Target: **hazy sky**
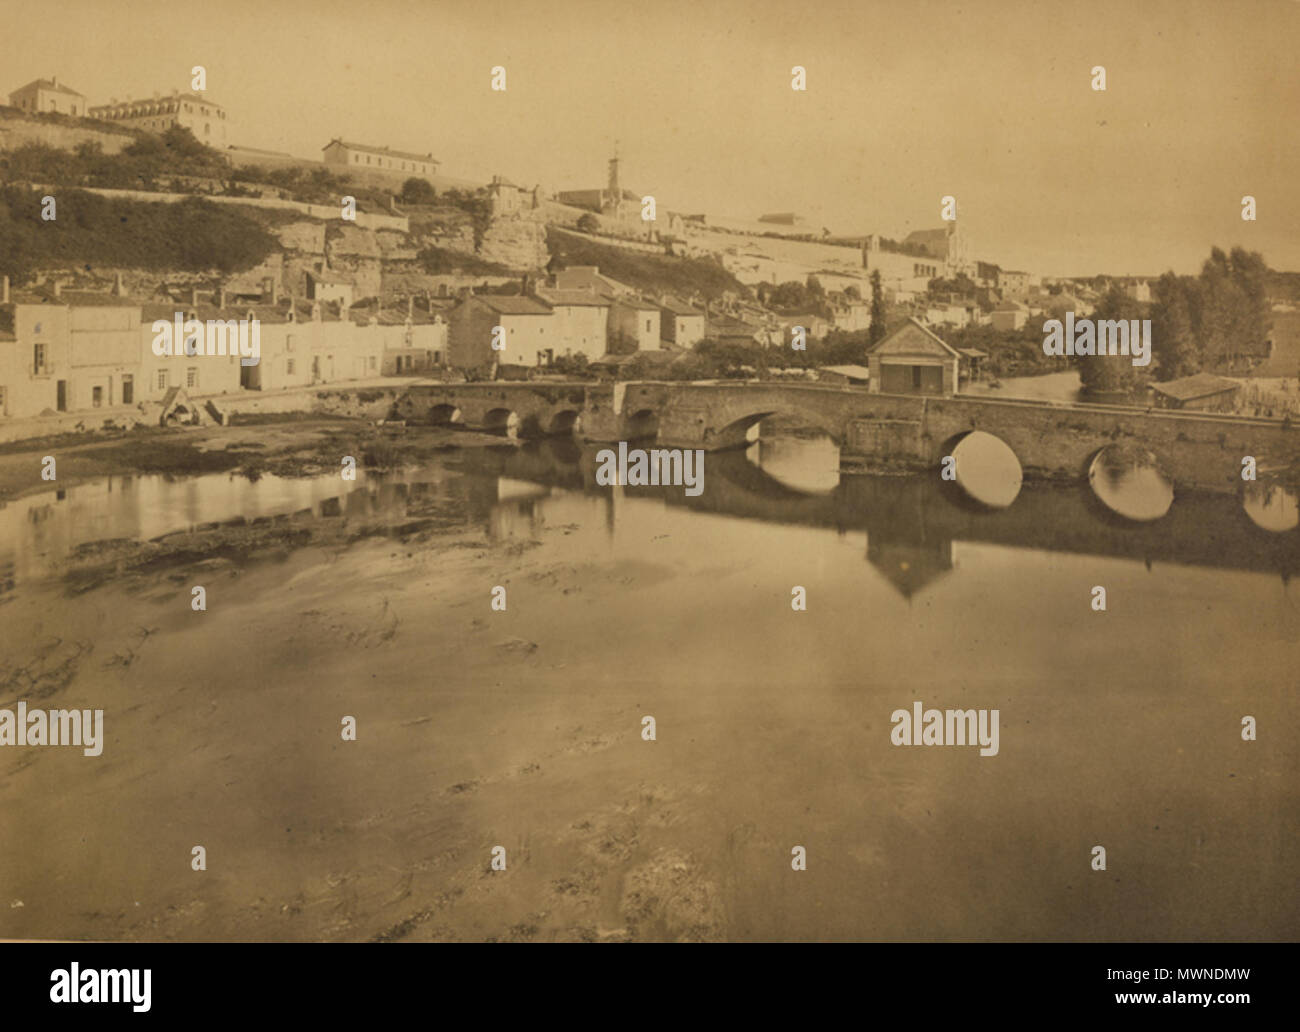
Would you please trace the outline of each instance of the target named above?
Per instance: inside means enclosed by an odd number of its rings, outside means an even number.
[[[656,196],[661,207],[743,217],[790,209],[838,232],[904,233],[939,224],[940,197],[953,194],[976,257],[1049,274],[1194,272],[1213,243],[1260,249],[1274,267],[1300,269],[1300,81],[1295,57],[1300,40],[1300,4],[1292,0],[1106,0],[968,0],[959,3],[792,0],[501,3],[490,0],[232,0],[195,4],[134,0],[0,1],[0,92],[54,74],[96,103],[188,87],[191,66],[206,66],[209,97],[227,107],[235,142],[314,157],[332,136],[434,154],[446,175],[484,180],[496,173],[553,190],[602,186],[614,140],[619,140],[626,187]],[[490,68],[507,67],[507,92],[490,91]],[[1241,221],[1241,197],[1257,197],[1258,222]],[[807,92],[790,89],[793,65],[807,67]],[[1091,90],[1092,66],[1106,66],[1107,92]]]

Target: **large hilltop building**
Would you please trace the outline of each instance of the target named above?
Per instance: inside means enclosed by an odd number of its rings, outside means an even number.
[[[419,154],[348,142],[335,138],[322,148],[324,162],[328,165],[345,166],[352,169],[364,169],[390,172],[400,175],[436,175],[440,162],[433,158],[431,153]]]
[[[57,113],[84,117],[87,112],[86,98],[78,92],[62,84],[55,77],[50,79],[37,79],[9,94],[9,105],[27,113]]]
[[[173,126],[182,126],[190,129],[196,139],[209,146],[222,150],[228,146],[229,130],[227,114],[224,107],[197,93],[173,91],[170,96],[164,97],[157,93],[150,99],[118,101],[114,97],[109,104],[91,107],[88,112],[90,117],[160,134]]]
[[[556,196],[560,203],[615,218],[624,218],[635,214],[639,217],[640,198],[636,194],[621,187],[619,168],[620,159],[616,156],[610,159],[608,186],[604,189],[562,191]]]

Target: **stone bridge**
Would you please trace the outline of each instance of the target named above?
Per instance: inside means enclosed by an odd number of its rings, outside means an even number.
[[[413,384],[397,403],[398,414],[405,418],[529,436],[575,432],[593,441],[655,439],[659,446],[718,450],[745,445],[750,427],[771,415],[789,415],[821,428],[841,447],[842,461],[847,468],[881,459],[918,468],[935,468],[964,434],[980,429],[1004,440],[1028,474],[1083,477],[1095,454],[1108,444],[1128,443],[1152,450],[1178,485],[1232,491],[1239,485],[1243,456],[1254,456],[1260,469],[1286,468],[1300,459],[1300,427],[1265,419],[1099,405],[1070,405],[1003,399],[875,394],[859,388],[741,382],[699,383],[553,384],[495,382],[480,384]]]
[[[643,499],[708,513],[765,522],[867,532],[873,557],[887,564],[889,555],[915,553],[906,561],[913,567],[949,562],[952,542],[973,542],[1025,549],[1279,574],[1285,580],[1300,574],[1300,529],[1271,533],[1252,522],[1239,497],[1223,492],[1186,492],[1176,498],[1168,513],[1157,522],[1136,523],[1114,516],[1097,500],[1088,484],[1028,482],[1012,506],[994,511],[968,502],[959,491],[935,477],[847,476],[831,491],[809,494],[781,483],[737,452],[710,455],[706,461],[706,490],[698,496],[687,496],[678,488],[601,486],[595,479],[597,444],[557,439],[531,449],[468,449],[459,460],[467,470],[586,493],[606,499],[611,522],[622,499]]]

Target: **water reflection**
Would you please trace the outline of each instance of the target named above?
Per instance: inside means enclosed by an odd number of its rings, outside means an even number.
[[[1128,446],[1108,445],[1097,454],[1089,468],[1089,481],[1098,499],[1113,512],[1133,521],[1152,521],[1165,516],[1174,500],[1173,483],[1162,470],[1156,457],[1149,451]]]
[[[840,483],[840,459],[839,448],[828,434],[809,431],[797,435],[761,436],[745,448],[744,454],[747,460],[778,482],[794,490],[808,493],[823,494],[832,492]]]
[[[1023,476],[1019,461],[1011,448],[1000,439],[983,431],[972,431],[964,436],[952,451],[955,468],[956,483],[975,501],[994,508],[1005,508],[1013,502],[1020,492]]]
[[[0,597],[10,596],[18,584],[54,572],[61,558],[91,542],[156,539],[181,531],[294,520],[365,520],[394,535],[425,527],[479,529],[493,540],[538,536],[542,528],[571,525],[617,542],[662,537],[666,523],[677,525],[674,547],[692,562],[707,565],[713,552],[693,529],[706,526],[699,517],[720,518],[753,543],[758,557],[791,528],[828,529],[827,548],[847,533],[864,533],[863,558],[906,598],[956,571],[954,542],[977,542],[1026,551],[1104,556],[1143,564],[1170,562],[1292,575],[1300,570],[1300,534],[1292,532],[1298,524],[1296,492],[1262,483],[1248,486],[1245,503],[1230,495],[1186,493],[1174,507],[1167,480],[1151,481],[1153,459],[1132,462],[1099,455],[1088,484],[1023,483],[1004,472],[1002,499],[1015,490],[1014,503],[1001,508],[965,504],[937,476],[839,476],[830,438],[802,435],[761,439],[746,450],[707,454],[703,494],[688,497],[682,487],[601,487],[595,480],[597,446],[557,437],[518,447],[478,448],[447,452],[423,467],[382,475],[359,470],[357,482],[343,482],[334,474],[311,479],[263,476],[254,482],[237,475],[112,477],[17,500],[0,510]],[[1142,500],[1158,487],[1157,504],[1123,505],[1126,521],[1115,520],[1097,505],[1092,492],[1121,500],[1136,482]],[[959,450],[958,471],[980,469]]]
[[[1276,482],[1260,481],[1245,484],[1243,507],[1250,519],[1259,527],[1270,532],[1285,532],[1300,526],[1300,506],[1297,492]]]

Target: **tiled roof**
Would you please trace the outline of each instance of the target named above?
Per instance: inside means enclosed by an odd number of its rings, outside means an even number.
[[[330,141],[323,150],[336,143],[350,150],[408,160],[412,160],[424,162],[441,163],[428,154],[417,154],[384,148],[348,142],[337,138]]]
[[[538,296],[552,306],[585,306],[606,307],[610,306],[610,299],[606,296],[585,289],[538,288]]]
[[[474,295],[474,299],[480,302],[500,314],[521,315],[547,315],[551,314],[551,308],[540,300],[534,298],[508,295]]]
[[[353,282],[351,278],[343,274],[330,270],[314,271],[308,270],[306,274],[318,283],[330,285],[352,285]]]
[[[687,303],[670,297],[665,299],[661,302],[660,307],[676,315],[689,316],[699,316],[704,314]]]
[[[16,90],[12,93],[20,93],[35,87],[43,90],[56,92],[79,97],[85,97],[82,94],[52,80],[41,79],[39,78]]]
[[[1162,383],[1152,383],[1152,389],[1158,393],[1175,399],[1185,401],[1240,388],[1240,384],[1233,380],[1202,372],[1186,377]]]
[[[634,309],[640,311],[652,311],[657,312],[660,310],[660,306],[642,299],[633,297],[608,297],[607,300],[611,303]]]

